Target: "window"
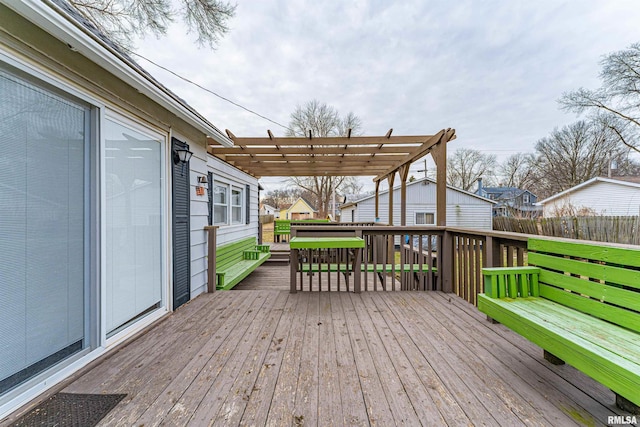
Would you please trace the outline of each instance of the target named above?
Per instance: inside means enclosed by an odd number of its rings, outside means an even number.
[[[529,204],[530,202],[530,195],[528,193],[524,193],[523,196],[523,204]]]
[[[418,225],[431,225],[435,224],[435,220],[434,213],[416,212],[415,217],[415,224]]]
[[[214,186],[214,224],[219,225],[224,225],[228,223],[228,186],[223,184],[216,183]]]
[[[238,224],[242,223],[242,190],[236,187],[232,187],[231,208],[232,214],[231,216],[232,220],[232,224]]]
[[[248,222],[249,212],[243,213],[248,204],[248,197],[244,196],[249,194],[248,187],[246,190],[241,187],[217,180],[211,184],[212,188],[213,212],[213,225],[234,225],[243,224],[245,220]]]

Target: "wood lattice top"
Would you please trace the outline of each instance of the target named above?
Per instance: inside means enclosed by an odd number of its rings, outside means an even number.
[[[455,129],[447,128],[433,135],[405,136],[391,136],[391,130],[384,136],[321,137],[287,137],[277,138],[268,130],[268,137],[237,137],[227,130],[227,134],[234,143],[234,147],[223,147],[210,140],[209,153],[256,177],[275,176],[373,176],[380,179],[423,157],[439,144],[444,144],[456,138]]]

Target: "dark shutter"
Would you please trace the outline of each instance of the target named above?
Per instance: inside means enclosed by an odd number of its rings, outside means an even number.
[[[213,225],[213,174],[212,172],[208,172],[208,187],[207,191],[208,197],[208,225]]]
[[[250,205],[250,185],[246,185],[246,192],[245,190],[246,196],[246,208],[245,206],[246,214],[245,224],[250,224],[250,218],[251,214]]]
[[[172,208],[173,216],[172,220],[173,236],[173,308],[175,309],[187,302],[190,298],[190,204],[190,172],[189,163],[176,162],[173,155],[176,148],[190,149],[187,144],[172,137]]]

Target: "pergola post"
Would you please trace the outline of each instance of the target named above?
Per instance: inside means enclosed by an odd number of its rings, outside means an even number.
[[[395,175],[395,171],[387,175],[387,177],[389,188],[388,195],[389,193],[388,202],[388,225],[392,226],[393,224],[393,190]]]
[[[406,184],[410,167],[410,163],[407,163],[400,168],[399,171],[401,182],[401,226],[406,226]]]
[[[436,211],[437,221],[436,225],[441,226],[446,226],[446,182],[447,178],[446,165],[446,142],[440,142],[434,146],[431,152],[437,169],[436,176]]]
[[[375,220],[376,222],[379,218],[379,192],[380,180],[376,180],[375,183]]]

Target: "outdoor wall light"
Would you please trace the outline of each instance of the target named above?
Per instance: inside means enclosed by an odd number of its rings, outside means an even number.
[[[188,163],[193,154],[194,153],[185,148],[181,148],[179,149],[175,149],[173,154],[173,158],[174,164],[183,163],[183,164]]]

